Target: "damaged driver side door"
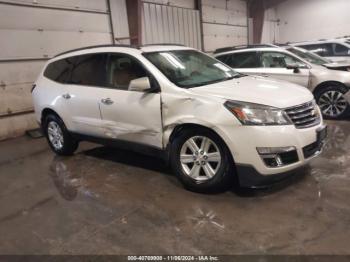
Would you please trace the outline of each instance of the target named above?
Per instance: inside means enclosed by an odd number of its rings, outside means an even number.
[[[128,141],[160,148],[162,147],[162,133],[161,110],[161,101],[160,92],[153,92],[129,91],[129,85],[132,80],[139,79],[145,77],[149,77],[151,85],[157,85],[156,81],[137,59],[129,55],[123,54],[113,54],[109,55],[107,65],[107,87],[100,90],[102,94],[102,98],[99,102],[102,122],[102,127],[106,138]]]

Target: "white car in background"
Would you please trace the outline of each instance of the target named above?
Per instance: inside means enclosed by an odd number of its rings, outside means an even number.
[[[297,85],[271,79],[246,76],[234,71],[219,61],[194,49],[176,45],[158,45],[135,48],[128,46],[104,46],[84,48],[61,54],[49,61],[38,78],[32,91],[36,116],[53,151],[60,155],[73,154],[80,141],[86,140],[120,147],[148,154],[157,155],[170,162],[174,172],[187,189],[197,191],[211,191],[228,187],[235,182],[244,187],[259,187],[276,182],[292,175],[320,153],[327,132],[319,109],[310,91]]]
[[[349,103],[346,98],[349,96],[350,78],[349,65],[342,63],[329,63],[329,61],[306,51],[300,48],[295,48],[288,46],[284,47],[280,47],[272,45],[257,45],[253,46],[231,47],[217,49],[214,53],[215,57],[237,71],[249,75],[258,75],[283,80],[301,85],[308,88],[314,95],[317,103],[320,107],[323,115],[330,119],[341,119],[348,116],[350,109]]]
[[[348,38],[341,38],[337,39],[325,40],[313,41],[305,42],[291,43],[291,45],[300,47],[304,49],[308,50],[318,55],[326,58],[331,60],[332,61],[336,62],[343,61],[350,62],[350,39]]]

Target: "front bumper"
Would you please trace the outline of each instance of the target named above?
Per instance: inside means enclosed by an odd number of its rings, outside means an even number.
[[[295,169],[277,174],[266,176],[260,174],[253,166],[247,165],[236,165],[236,170],[240,187],[245,188],[257,188],[255,189],[266,188],[286,181],[304,173],[302,172],[305,171],[305,166],[302,166]]]
[[[230,138],[227,144],[231,152],[235,162],[239,182],[242,187],[259,187],[267,185],[294,175],[301,169],[307,165],[312,159],[321,153],[324,143],[324,137],[320,139],[318,135],[319,131],[324,127],[322,120],[319,125],[303,129],[299,129],[292,125],[286,126],[260,126],[251,127],[243,126],[230,129]],[[288,147],[294,147],[297,155],[297,160],[292,163],[274,167],[267,166],[257,151],[259,147],[267,148]]]

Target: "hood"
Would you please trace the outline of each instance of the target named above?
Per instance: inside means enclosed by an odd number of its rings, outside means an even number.
[[[211,95],[225,99],[261,104],[281,108],[291,107],[311,101],[313,97],[312,93],[307,89],[301,86],[287,82],[264,77],[250,76],[246,76],[241,78],[221,82],[205,86],[190,89],[194,94],[203,95]]]
[[[350,62],[332,62],[334,63],[329,63],[322,65],[330,69],[336,70],[347,71],[348,71],[348,68],[350,68]]]

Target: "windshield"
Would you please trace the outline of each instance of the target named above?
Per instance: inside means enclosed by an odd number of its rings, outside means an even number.
[[[204,54],[194,50],[175,50],[173,51],[156,52],[148,53],[144,53],[144,56],[160,70],[168,79],[179,87],[188,88],[201,86],[231,79],[236,77],[240,77],[241,75],[222,63]]]
[[[323,65],[329,63],[330,63],[330,61],[324,58],[310,52],[306,50],[297,48],[291,48],[293,47],[286,49],[290,52],[311,63],[319,65]]]

